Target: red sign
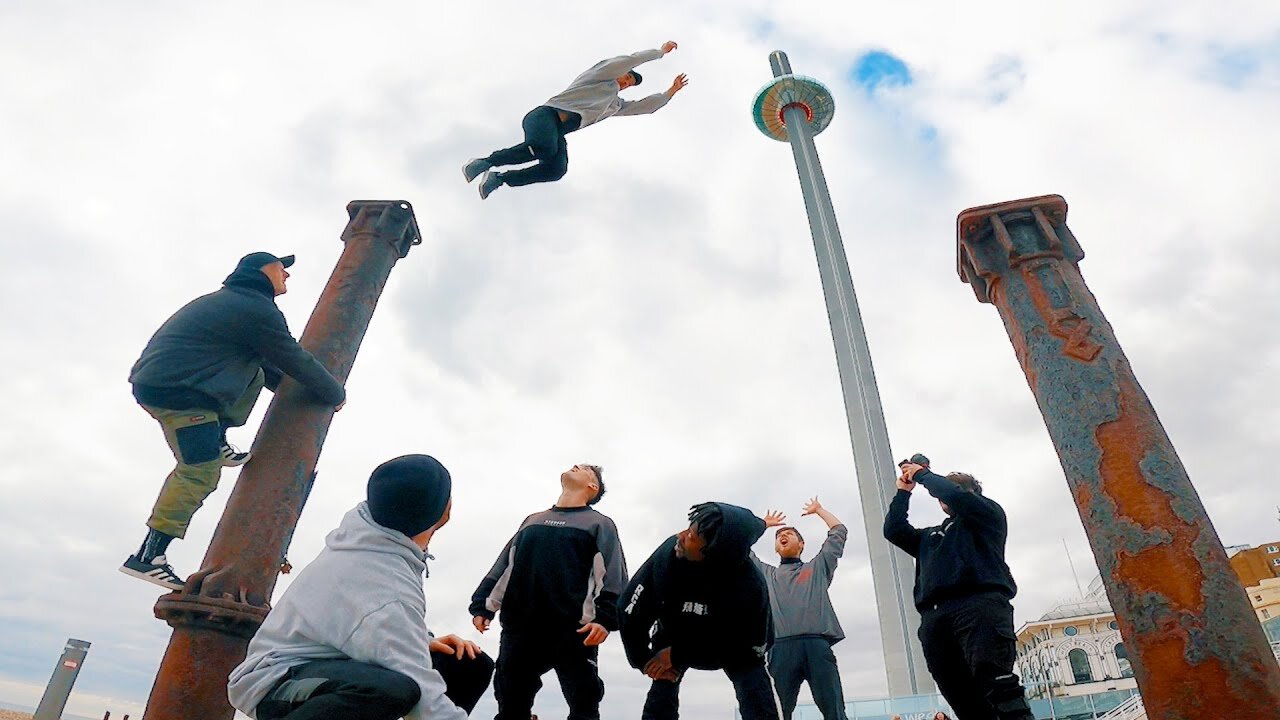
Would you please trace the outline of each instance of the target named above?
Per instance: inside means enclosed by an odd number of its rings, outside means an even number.
[[[78,663],[73,660],[67,660],[63,662],[63,666],[72,669],[78,668]]]

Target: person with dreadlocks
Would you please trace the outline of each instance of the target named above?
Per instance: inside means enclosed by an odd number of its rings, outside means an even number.
[[[764,578],[749,558],[750,547],[765,531],[765,522],[745,508],[721,502],[707,502],[691,507],[689,527],[664,541],[630,580],[619,601],[620,632],[628,662],[652,680],[642,713],[642,720],[674,720],[678,717],[680,684],[687,669],[723,670],[733,684],[742,720],[779,720],[780,710],[764,660],[774,637],[768,593]]]

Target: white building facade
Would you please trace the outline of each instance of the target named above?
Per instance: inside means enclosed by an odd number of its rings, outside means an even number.
[[[1017,671],[1031,698],[1069,697],[1137,688],[1130,661],[1114,615],[1099,587],[1082,601],[1060,604],[1037,621],[1025,623],[1017,632]]]

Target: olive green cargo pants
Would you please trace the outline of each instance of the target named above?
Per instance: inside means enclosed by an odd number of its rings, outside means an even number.
[[[166,478],[147,524],[152,529],[177,538],[184,537],[192,517],[207,497],[216,490],[222,468],[222,448],[224,427],[239,427],[245,424],[264,386],[264,373],[260,370],[243,395],[225,413],[219,414],[216,410],[204,408],[173,410],[141,404],[142,408],[159,423],[177,462],[175,467]]]

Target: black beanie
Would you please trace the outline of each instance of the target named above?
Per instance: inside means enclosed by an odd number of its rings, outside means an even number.
[[[414,453],[393,459],[378,466],[371,475],[367,487],[367,502],[374,521],[380,525],[412,537],[434,526],[443,515],[451,495],[451,478],[446,468],[433,457]]]

